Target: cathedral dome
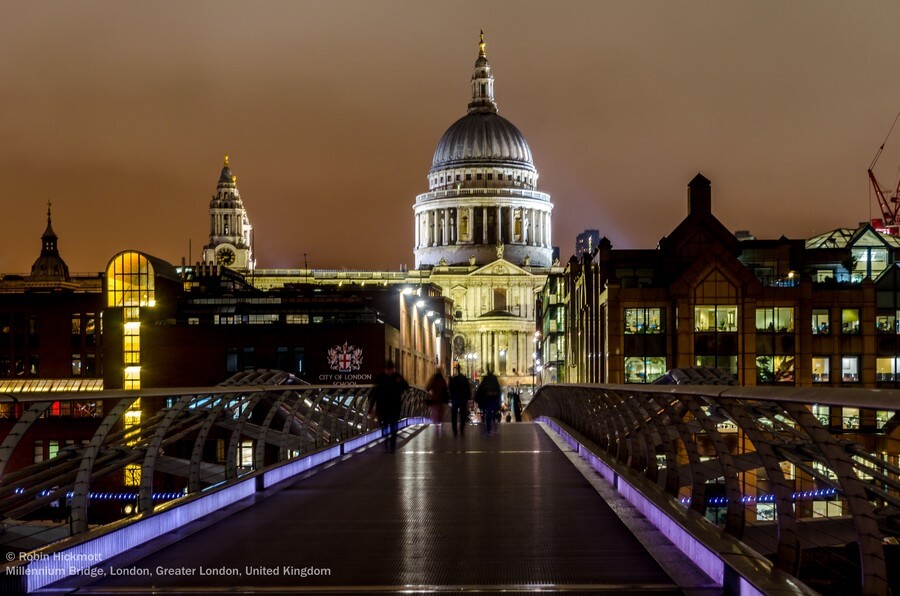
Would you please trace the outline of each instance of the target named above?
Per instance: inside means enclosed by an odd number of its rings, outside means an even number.
[[[472,111],[455,122],[443,135],[438,143],[434,156],[431,171],[457,167],[495,165],[508,165],[535,171],[531,151],[523,135],[511,122],[491,111]]]

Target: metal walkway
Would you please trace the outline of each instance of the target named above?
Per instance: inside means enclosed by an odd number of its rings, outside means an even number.
[[[712,582],[623,503],[601,497],[557,439],[551,438],[539,424],[504,424],[497,435],[482,437],[479,427],[468,427],[465,438],[455,438],[446,423],[439,435],[432,426],[404,429],[396,453],[387,453],[379,443],[251,498],[253,504],[186,527],[175,542],[153,544],[106,563],[96,581],[84,576],[49,586],[48,591],[73,590],[77,593],[215,592],[392,591],[530,591],[537,590],[676,593],[721,593]],[[650,546],[654,557],[635,535]]]

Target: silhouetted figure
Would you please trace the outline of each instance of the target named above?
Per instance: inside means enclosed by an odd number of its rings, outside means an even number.
[[[522,422],[522,414],[521,397],[518,391],[510,392],[510,400],[512,404],[512,408],[514,416],[516,422]]]
[[[434,374],[429,380],[426,385],[426,390],[428,393],[430,419],[437,432],[440,432],[445,408],[450,399],[448,384],[440,368],[438,368]]]
[[[396,441],[399,420],[401,413],[402,396],[409,386],[405,379],[396,370],[393,362],[389,360],[385,362],[384,373],[376,377],[371,395],[370,412],[374,409],[376,415],[382,427],[382,436],[390,435],[385,447],[393,450],[396,446]]]
[[[451,419],[454,436],[458,434],[464,434],[469,411],[468,408],[468,403],[472,396],[472,386],[467,377],[461,374],[459,365],[455,365],[455,373],[451,378],[449,384],[449,389],[451,404]],[[459,429],[457,425],[459,422]]]
[[[499,412],[501,397],[501,392],[499,381],[489,368],[487,373],[483,378],[476,392],[476,401],[483,414],[482,417],[484,422],[486,434],[491,434],[494,426],[497,422],[496,418]]]

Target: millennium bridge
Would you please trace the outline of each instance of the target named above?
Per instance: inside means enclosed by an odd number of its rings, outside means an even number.
[[[668,375],[669,385],[546,385],[526,407],[523,422],[501,423],[496,434],[484,435],[482,426],[470,425],[461,436],[427,423],[424,391],[412,387],[405,395],[398,448],[388,452],[382,433],[368,413],[369,386],[308,386],[277,370],[240,373],[217,387],[100,392],[92,397],[108,404],[90,441],[62,446],[54,457],[20,469],[7,469],[18,450],[30,450],[29,433],[55,403],[85,399],[84,394],[51,393],[14,396],[20,413],[0,444],[0,543],[7,561],[0,572],[0,593],[118,593],[469,592],[625,592],[737,594],[888,594],[900,584],[896,562],[900,507],[897,431],[900,390],[738,387],[716,372],[690,370]],[[122,420],[138,397],[165,397],[166,408],[132,426]]]

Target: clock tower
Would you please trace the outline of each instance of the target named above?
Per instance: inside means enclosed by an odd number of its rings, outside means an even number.
[[[203,248],[203,262],[225,266],[238,271],[251,271],[255,266],[252,251],[252,228],[236,185],[236,178],[229,166],[229,156],[225,155],[223,167],[217,185],[216,193],[212,197],[209,208],[210,222],[209,243]]]

